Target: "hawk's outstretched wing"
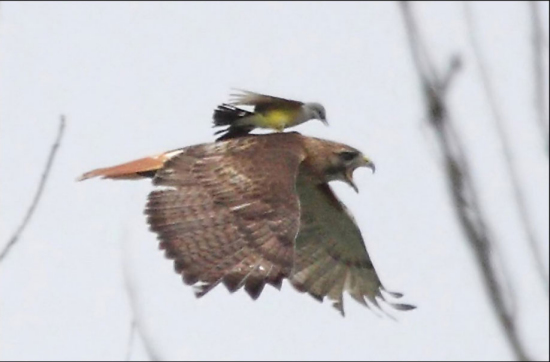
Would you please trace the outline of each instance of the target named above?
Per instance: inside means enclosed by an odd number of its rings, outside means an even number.
[[[166,255],[175,260],[176,270],[181,273],[186,284],[197,284],[196,295],[203,296],[220,282],[226,285],[231,292],[243,287],[254,300],[259,296],[266,282],[280,289],[283,278],[289,276],[292,269],[294,256],[294,240],[299,228],[299,201],[294,187],[299,166],[305,155],[298,135],[281,135],[283,137],[258,137],[242,138],[184,148],[183,152],[167,161],[152,181],[165,189],[151,192],[149,196],[146,211],[151,229],[159,234],[161,248],[166,250]]]
[[[343,292],[347,291],[353,298],[363,305],[368,306],[365,300],[377,307],[377,297],[385,300],[380,290],[384,290],[365,247],[360,231],[348,210],[336,197],[328,184],[314,185],[299,177],[297,185],[301,208],[301,220],[300,229],[296,241],[295,265],[290,280],[294,287],[300,291],[307,292],[315,298],[322,301],[324,297],[328,297],[332,302],[334,307],[344,314],[343,303]],[[388,303],[397,309],[404,310],[415,308],[407,304]],[[392,296],[399,297],[398,293],[387,292]]]

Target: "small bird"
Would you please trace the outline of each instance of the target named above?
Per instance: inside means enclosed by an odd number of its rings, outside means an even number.
[[[336,142],[305,136],[295,132],[285,132],[238,137],[224,141],[194,145],[112,167],[98,169],[85,173],[80,180],[96,177],[115,179],[135,179],[149,177],[158,188],[149,194],[145,211],[151,230],[156,233],[167,258],[174,260],[176,271],[182,275],[184,283],[194,286],[196,296],[201,297],[220,284],[224,284],[231,293],[243,288],[253,300],[258,299],[266,283],[280,289],[285,277],[299,292],[306,292],[321,302],[326,296],[344,316],[343,295],[345,291],[355,300],[368,307],[379,307],[379,301],[399,310],[414,309],[411,305],[392,302],[387,297],[400,298],[402,294],[387,291],[382,285],[364,243],[360,229],[346,207],[336,196],[329,185],[330,181],[343,181],[358,190],[351,176],[358,167],[374,168],[374,163],[355,148]]]
[[[328,125],[325,108],[320,103],[312,102],[308,103],[271,96],[238,89],[239,93],[233,94],[230,102],[221,104],[215,109],[213,117],[215,127],[229,126],[227,128],[216,132],[215,134],[223,134],[216,140],[222,140],[239,136],[246,135],[255,128],[262,128],[273,129],[280,132],[287,128],[298,125],[312,119],[316,119]],[[253,106],[253,111],[248,111],[236,106]]]

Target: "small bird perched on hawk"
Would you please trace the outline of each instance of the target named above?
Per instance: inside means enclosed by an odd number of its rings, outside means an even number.
[[[343,298],[344,291],[364,306],[378,306],[378,301],[383,301],[399,310],[414,309],[411,305],[389,302],[387,296],[400,297],[400,293],[387,292],[381,283],[365,247],[360,230],[348,210],[336,196],[329,185],[329,181],[342,181],[357,189],[352,177],[354,170],[360,167],[374,168],[374,163],[356,149],[346,145],[317,138],[307,137],[295,132],[260,135],[249,135],[218,142],[195,145],[111,167],[94,170],[81,175],[82,180],[94,177],[114,179],[131,179],[152,177],[153,184],[163,188],[149,193],[145,211],[150,228],[157,234],[167,257],[174,260],[176,271],[182,274],[185,284],[194,285],[197,298],[202,296],[222,282],[232,293],[242,288],[254,299],[258,298],[267,283],[279,289],[285,277],[299,291],[308,293],[321,302],[326,296],[340,312],[344,315]]]
[[[273,129],[280,132],[287,128],[292,127],[313,119],[319,120],[328,125],[325,108],[319,103],[313,102],[305,103],[298,101],[260,94],[248,91],[240,90],[240,93],[234,94],[232,100],[228,103],[223,103],[216,108],[213,115],[214,127],[218,127],[229,126],[226,128],[218,131],[214,134],[223,134],[216,140],[223,140],[247,134],[255,128],[260,128]],[[252,106],[254,111],[248,111],[236,106]]]

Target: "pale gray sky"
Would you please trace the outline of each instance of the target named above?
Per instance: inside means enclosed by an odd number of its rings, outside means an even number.
[[[4,244],[18,225],[32,197],[56,131],[60,113],[68,115],[66,133],[42,202],[24,237],[0,267],[0,360],[122,359],[125,355],[131,315],[123,285],[122,260],[126,261],[134,280],[146,331],[164,359],[334,359],[373,360],[508,359],[512,358],[488,304],[477,270],[451,209],[434,140],[424,120],[424,111],[398,5],[393,3],[10,3],[0,5],[0,245]],[[360,195],[344,185],[334,187],[355,216],[380,276],[387,287],[405,293],[405,301],[419,306],[414,312],[394,313],[399,322],[377,316],[346,297],[344,319],[327,303],[322,304],[284,284],[281,292],[268,287],[255,303],[242,292],[231,295],[221,286],[198,301],[173,271],[173,266],[157,248],[156,236],[148,231],[143,210],[150,182],[74,181],[82,172],[179,147],[213,140],[211,125],[212,107],[225,100],[232,87],[325,104],[331,125],[328,129],[319,122],[299,126],[299,132],[351,144],[376,161],[377,174],[361,171],[356,174]],[[442,67],[453,52],[464,56],[465,67],[453,86],[450,101],[470,151],[481,192],[507,261],[514,266],[513,280],[520,295],[518,312],[527,345],[537,359],[548,359],[548,301],[539,285],[519,231],[493,123],[472,57],[460,3],[414,5],[434,56]],[[528,5],[517,3],[480,3],[472,6],[508,132],[512,134],[529,208],[545,255],[549,251],[548,159],[542,151],[534,118]],[[138,338],[131,357],[140,359],[146,356]],[[548,3],[541,4],[544,27],[548,35]]]

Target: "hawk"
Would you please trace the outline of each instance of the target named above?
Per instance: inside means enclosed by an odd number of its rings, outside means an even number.
[[[223,103],[216,108],[213,115],[214,127],[218,127],[229,126],[226,128],[218,131],[214,134],[223,134],[216,140],[223,140],[247,134],[255,128],[264,128],[276,130],[280,132],[286,128],[298,125],[312,119],[318,119],[328,126],[325,109],[320,103],[312,102],[308,103],[271,96],[248,91],[240,90],[238,94],[233,94],[233,99],[228,103]],[[236,106],[253,106],[253,112],[248,111]]]
[[[327,297],[344,316],[343,295],[345,291],[362,305],[379,307],[378,301],[384,301],[398,310],[414,309],[411,305],[395,303],[387,300],[387,295],[398,298],[402,294],[389,292],[383,287],[365,247],[360,230],[348,210],[336,196],[328,183],[336,180],[345,182],[358,191],[351,175],[359,167],[368,167],[374,170],[374,163],[356,149],[346,145],[326,140],[304,136],[295,132],[285,132],[260,135],[250,135],[218,142],[201,144],[175,150],[112,167],[93,170],[81,176],[81,180],[96,177],[115,179],[131,179],[151,177],[154,185],[162,187],[149,193],[145,211],[151,230],[157,234],[166,256],[174,260],[176,271],[182,275],[184,283],[195,286],[195,295],[200,298],[222,282],[231,293],[243,288],[253,300],[258,299],[266,283],[280,289],[285,277],[299,291],[308,293],[320,302]]]

